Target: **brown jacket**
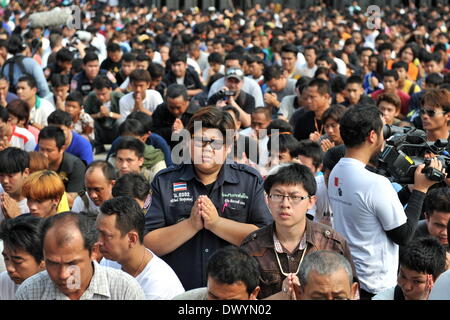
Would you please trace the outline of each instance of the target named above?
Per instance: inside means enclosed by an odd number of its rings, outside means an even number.
[[[260,284],[261,290],[257,299],[265,298],[281,291],[282,287],[282,283],[285,277],[281,272],[275,254],[273,236],[275,225],[274,223],[253,232],[243,240],[241,247],[248,252],[258,260],[260,267],[261,277]],[[349,248],[345,239],[337,232],[330,227],[323,224],[311,221],[307,218],[306,229],[307,254],[322,250],[328,250],[335,251],[345,256],[350,261],[352,268],[354,277],[356,280],[356,274]],[[281,264],[285,273],[295,273],[303,252],[297,249],[295,253],[291,256],[284,253],[279,255]]]

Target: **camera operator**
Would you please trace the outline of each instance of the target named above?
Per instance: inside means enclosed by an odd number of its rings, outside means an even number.
[[[208,99],[208,105],[216,105],[219,107],[223,107],[229,105],[235,107],[240,113],[240,120],[243,128],[249,127],[251,122],[251,114],[255,108],[255,100],[253,96],[242,90],[244,75],[243,71],[239,68],[232,67],[232,68],[227,69],[225,76],[225,87],[224,87]]]
[[[328,193],[333,214],[333,227],[348,240],[354,262],[361,287],[360,293],[361,299],[369,299],[374,295],[390,287],[395,286],[397,277],[399,245],[406,245],[415,233],[426,192],[435,182],[427,179],[422,171],[426,165],[419,165],[415,172],[413,190],[405,211],[389,180],[385,177],[369,171],[365,168],[372,156],[378,153],[384,148],[383,121],[381,114],[375,106],[357,106],[349,109],[344,115],[340,122],[340,133],[346,147],[346,154],[333,169],[330,175],[328,185]],[[430,166],[441,171],[443,166],[438,160],[433,159]]]

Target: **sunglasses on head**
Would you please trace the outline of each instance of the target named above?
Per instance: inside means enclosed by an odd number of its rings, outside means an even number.
[[[444,111],[437,111],[429,109],[422,109],[424,108],[420,109],[420,114],[422,115],[426,114],[430,117],[434,117],[437,114],[445,114],[448,112]]]

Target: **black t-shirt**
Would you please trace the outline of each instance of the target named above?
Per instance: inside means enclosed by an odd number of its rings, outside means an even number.
[[[101,69],[104,69],[111,72],[115,76],[118,74],[121,68],[121,61],[117,62],[113,62],[110,58],[106,58],[102,63],[101,65]]]
[[[84,176],[86,169],[85,164],[78,158],[64,151],[63,160],[57,173],[60,175],[63,180],[67,193],[78,193],[84,189]]]
[[[312,111],[306,111],[308,112],[301,113],[296,120],[294,127],[294,135],[298,140],[302,140],[309,139],[310,134],[316,131],[323,133],[323,128],[322,121],[315,118],[315,113]]]

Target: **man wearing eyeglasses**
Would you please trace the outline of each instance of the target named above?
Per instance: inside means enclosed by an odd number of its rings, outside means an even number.
[[[233,144],[235,125],[232,116],[227,112],[215,107],[201,108],[194,114],[187,125],[187,131],[190,138],[183,155],[189,154],[188,162],[162,171],[155,177],[152,186],[152,203],[146,215],[146,235],[144,241],[145,245],[169,264],[175,272],[186,290],[203,287],[207,284],[206,264],[209,258],[216,250],[230,244],[239,246],[244,238],[253,231],[268,224],[272,221],[270,214],[265,202],[261,176],[253,168],[240,164],[225,162]]]
[[[420,111],[423,128],[426,132],[428,141],[433,142],[440,139],[449,140],[450,103],[450,92],[444,89],[431,89],[424,94],[421,101],[422,107]],[[450,149],[448,145],[446,149]]]
[[[283,289],[287,288],[290,276],[298,274],[304,257],[313,252],[320,250],[329,250],[334,251],[344,256],[350,261],[353,269],[352,259],[346,240],[339,234],[328,226],[307,219],[306,212],[313,207],[317,200],[316,195],[317,185],[313,174],[308,167],[295,163],[282,164],[277,171],[267,177],[264,183],[264,188],[268,196],[268,205],[274,219],[274,223],[258,230],[249,235],[240,246],[247,251],[258,260],[262,279],[260,283],[261,289],[257,299],[269,298],[274,299],[290,299],[290,293]]]

